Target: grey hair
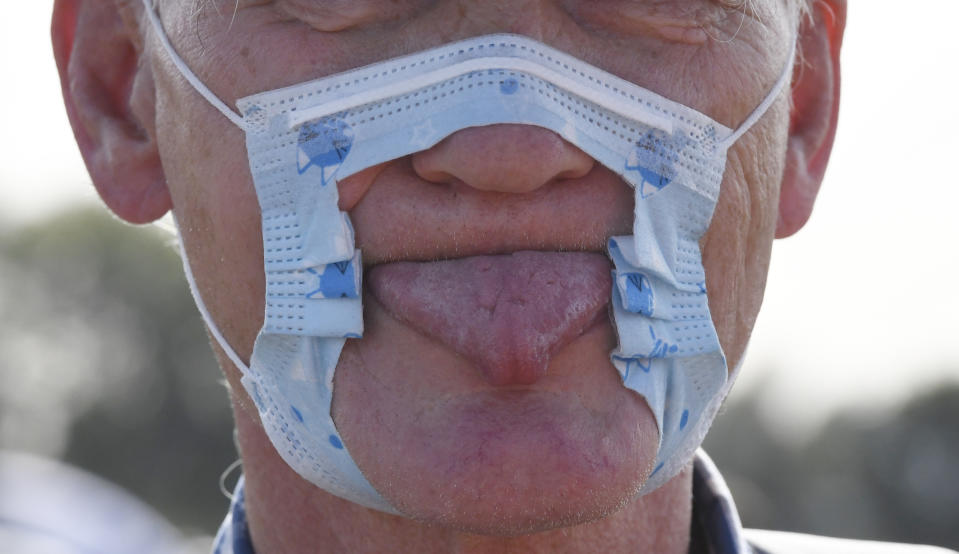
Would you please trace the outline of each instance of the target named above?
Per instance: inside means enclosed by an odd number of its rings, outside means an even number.
[[[729,9],[740,10],[746,8],[750,1],[751,0],[712,0],[720,5]],[[790,0],[792,4],[797,4],[801,14],[807,14],[811,11],[813,3],[817,0]]]

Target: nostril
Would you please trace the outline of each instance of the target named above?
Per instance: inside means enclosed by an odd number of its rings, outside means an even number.
[[[414,170],[423,179],[437,183],[459,182],[479,190],[520,193],[531,192],[556,179],[579,178],[589,173],[595,163],[592,158],[548,129],[528,125],[500,124],[464,129],[451,135],[432,148],[413,155],[412,162]]]

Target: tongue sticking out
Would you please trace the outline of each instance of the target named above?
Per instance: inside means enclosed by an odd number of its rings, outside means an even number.
[[[531,384],[544,376],[551,356],[585,330],[608,304],[611,286],[610,263],[604,255],[591,253],[519,252],[510,255],[482,256],[430,263],[401,262],[379,265],[369,271],[368,282],[372,292],[394,317],[444,344],[472,362],[492,385]]]

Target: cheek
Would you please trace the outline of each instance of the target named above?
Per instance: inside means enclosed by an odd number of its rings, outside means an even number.
[[[782,171],[783,150],[778,141],[768,141],[770,124],[743,138],[729,154],[720,196],[711,225],[700,241],[706,275],[710,310],[721,343],[731,369],[737,364],[743,354],[762,302],[778,210],[778,194]],[[766,141],[756,135],[766,135]]]
[[[257,332],[262,324],[264,283],[259,209],[248,166],[244,133],[203,100],[179,76],[157,75],[157,138],[164,170],[180,229],[200,294],[225,338],[243,359],[248,359]]]

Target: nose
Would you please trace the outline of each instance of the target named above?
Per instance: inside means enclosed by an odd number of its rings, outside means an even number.
[[[453,184],[458,182],[483,191],[522,193],[531,192],[554,180],[579,178],[589,173],[595,162],[592,158],[548,129],[528,125],[500,124],[463,129],[451,135],[432,148],[413,155],[412,166],[419,176],[434,183]]]

